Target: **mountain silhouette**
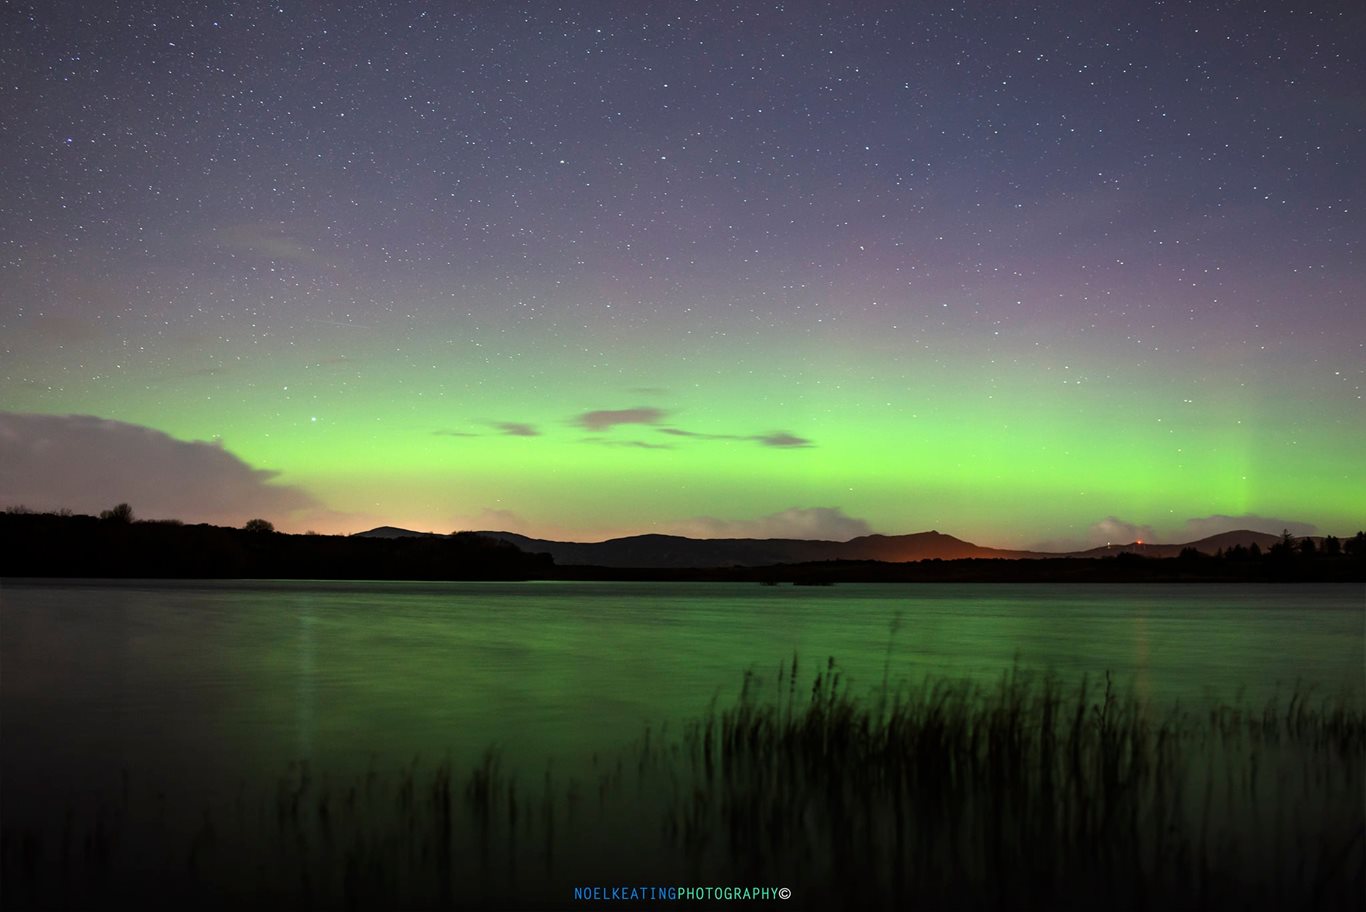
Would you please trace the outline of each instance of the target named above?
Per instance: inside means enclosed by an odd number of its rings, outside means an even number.
[[[1281,541],[1281,536],[1247,530],[1238,530],[1218,534],[1191,542],[1174,544],[1137,542],[1120,545],[1110,545],[1071,553],[1066,556],[1093,558],[1112,556],[1122,552],[1128,552],[1156,558],[1176,557],[1187,548],[1210,555],[1236,547],[1248,548],[1255,543],[1263,552]]]
[[[789,539],[697,539],[673,535],[647,534],[586,543],[545,540],[503,531],[480,531],[478,535],[510,542],[525,552],[549,554],[558,566],[590,566],[624,568],[684,568],[751,567],[826,561],[880,561],[896,563],[925,560],[991,559],[1096,558],[1130,553],[1153,557],[1177,557],[1187,547],[1211,555],[1238,545],[1248,547],[1254,542],[1264,550],[1279,541],[1281,536],[1241,529],[1185,543],[1130,543],[1069,552],[1046,552],[989,548],[936,531],[897,535],[867,535],[844,541]],[[367,538],[440,537],[433,533],[385,526],[355,534]]]
[[[550,554],[559,565],[589,565],[629,568],[685,568],[769,565],[838,560],[872,560],[900,562],[937,558],[944,559],[1031,556],[1026,552],[1012,552],[986,548],[933,531],[897,536],[869,535],[845,542],[792,539],[701,539],[653,534],[625,537],[596,543],[552,542],[504,532],[485,532],[481,534],[511,542],[526,552]]]

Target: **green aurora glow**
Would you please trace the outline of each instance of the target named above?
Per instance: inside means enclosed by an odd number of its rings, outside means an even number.
[[[836,5],[794,5],[778,17],[632,4],[473,12],[387,2],[366,8],[207,16],[189,8],[61,18],[34,9],[11,36],[13,114],[1,139],[0,411],[31,416],[89,415],[221,446],[252,468],[278,473],[248,508],[207,508],[189,480],[139,511],[234,524],[261,510],[282,529],[349,532],[384,523],[437,531],[492,526],[550,537],[728,530],[787,511],[840,533],[939,530],[991,546],[1088,545],[1145,530],[1170,541],[1219,527],[1352,534],[1366,521],[1366,268],[1360,106],[1338,102],[1360,74],[1349,22],[1341,17],[1155,6],[1145,12],[1066,4],[1025,21],[1006,8],[896,8],[875,16]],[[114,482],[75,502],[76,479],[0,477],[0,497],[38,508],[93,510],[130,497]],[[585,425],[585,414],[638,409],[641,423]],[[52,441],[0,437],[30,457]],[[152,469],[100,466],[94,452],[84,476]]]

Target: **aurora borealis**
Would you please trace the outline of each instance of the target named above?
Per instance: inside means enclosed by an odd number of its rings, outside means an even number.
[[[256,4],[116,1],[7,4],[0,77],[0,503],[91,511],[128,499],[141,515],[236,523],[263,514],[282,529],[349,532],[384,523],[422,529],[493,528],[578,540],[649,531],[839,537],[936,529],[996,547],[1090,544],[1148,536],[1180,541],[1228,528],[1352,534],[1366,518],[1366,274],[1363,161],[1366,14],[1359,5],[1312,3],[1295,11],[1208,4],[868,4],[657,2]]]

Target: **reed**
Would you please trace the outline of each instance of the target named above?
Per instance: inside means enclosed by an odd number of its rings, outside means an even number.
[[[269,791],[242,787],[234,802],[167,809],[152,790],[127,785],[92,811],[72,806],[43,830],[4,828],[1,856],[7,908],[189,903],[197,907],[356,908],[572,908],[572,887],[599,884],[788,886],[794,897],[783,908],[1358,908],[1366,889],[1366,713],[1347,700],[1298,691],[1259,707],[1153,708],[1105,677],[1064,686],[1056,677],[1011,670],[991,686],[927,677],[855,697],[837,661],[829,658],[806,685],[796,655],[768,681],[749,671],[734,702],[712,708],[676,735],[648,729],[636,745],[602,753],[587,774],[526,776],[494,750],[461,774],[448,759],[331,782],[307,763],[292,764]]]
[[[1055,678],[1010,671],[992,688],[936,679],[863,701],[850,695],[832,658],[816,679],[805,706],[794,708],[792,682],[780,671],[774,702],[757,701],[748,679],[737,704],[698,721],[685,736],[692,791],[677,790],[668,822],[679,846],[711,867],[804,883],[817,906],[894,907],[912,901],[936,906],[1169,908],[1187,903],[1335,907],[1358,903],[1363,892],[1363,751],[1366,747],[1366,719],[1344,699],[1315,701],[1297,692],[1283,713],[1274,702],[1256,712],[1218,706],[1199,716],[1176,707],[1160,712],[1119,691],[1108,674],[1102,688],[1084,679],[1067,692]]]

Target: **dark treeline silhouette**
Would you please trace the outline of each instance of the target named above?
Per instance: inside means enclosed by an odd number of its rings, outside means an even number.
[[[1244,560],[1200,554],[1193,558],[1150,558],[1127,552],[1105,558],[992,559],[927,560],[899,563],[873,561],[834,561],[758,567],[636,569],[581,566],[556,566],[556,577],[564,580],[635,581],[663,580],[680,581],[722,581],[806,585],[865,582],[946,583],[979,582],[1020,583],[1099,583],[1366,582],[1366,560],[1344,556],[1329,560],[1298,560],[1279,562],[1269,556]]]
[[[275,533],[268,520],[250,520],[243,529],[165,521],[136,521],[125,503],[97,517],[79,515],[39,514],[16,509],[0,515],[0,577],[270,579],[475,580],[513,580],[546,577],[553,568],[549,556],[528,554],[507,543],[468,532],[441,538],[383,540],[309,534],[297,535]]]
[[[629,568],[555,564],[550,555],[527,553],[507,541],[466,531],[449,536],[383,538],[278,534],[267,519],[250,519],[242,529],[184,524],[176,520],[137,521],[126,503],[95,516],[35,513],[18,507],[0,514],[0,577],[269,579],[704,581],[809,584],[858,582],[1366,582],[1366,531],[1344,541],[1330,536],[1319,542],[1286,534],[1268,549],[1236,547],[1211,555],[1187,547],[1178,557],[1160,558],[1125,552],[1101,558],[978,559],[902,561],[842,560],[771,565],[682,568]]]

